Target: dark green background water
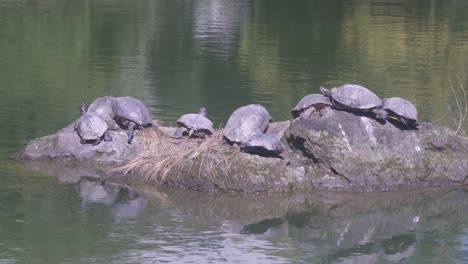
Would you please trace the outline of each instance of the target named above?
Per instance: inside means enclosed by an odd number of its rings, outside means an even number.
[[[59,179],[34,172],[7,158],[33,138],[52,133],[74,121],[79,114],[79,104],[104,95],[129,95],[139,98],[148,106],[154,118],[172,125],[180,115],[205,106],[216,126],[222,126],[232,111],[241,105],[258,102],[266,106],[275,120],[285,120],[299,99],[309,93],[318,92],[319,85],[334,86],[346,83],[358,83],[370,88],[382,97],[399,96],[413,101],[418,108],[420,120],[457,129],[461,111],[466,108],[463,92],[468,83],[468,1],[461,0],[393,1],[389,0],[317,1],[178,0],[132,1],[111,0],[81,1],[30,1],[2,0],[0,7],[0,263],[100,263],[209,262],[278,263],[303,262],[384,263],[401,260],[408,263],[468,263],[468,192],[460,189],[421,193],[352,195],[325,194],[258,196],[209,195],[171,190],[162,190],[143,195],[135,192],[97,184],[61,173]],[[466,120],[458,132],[467,132],[468,124]]]

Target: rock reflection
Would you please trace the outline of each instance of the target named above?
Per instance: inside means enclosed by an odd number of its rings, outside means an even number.
[[[136,191],[132,189],[104,182],[92,177],[81,177],[80,181],[77,183],[76,188],[82,200],[82,208],[85,209],[94,203],[105,204],[111,206],[112,215],[117,219],[122,218],[135,218],[147,205],[148,199],[142,196]]]
[[[405,193],[375,193],[371,194],[325,193],[321,192],[304,194],[227,195],[200,194],[189,192],[183,194],[170,190],[165,191],[165,202],[170,201],[171,207],[176,207],[193,217],[201,217],[208,223],[218,223],[227,234],[237,234],[254,237],[260,235],[259,240],[287,237],[296,241],[307,256],[333,262],[356,263],[383,261],[397,262],[406,259],[416,258],[417,249],[426,243],[423,238],[417,236],[417,234],[443,230],[447,227],[456,228],[463,227],[468,221],[468,206],[465,202],[468,198],[468,190],[460,189],[432,189]]]

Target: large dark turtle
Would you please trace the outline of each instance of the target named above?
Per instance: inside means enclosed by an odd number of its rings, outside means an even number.
[[[271,117],[266,108],[259,104],[251,104],[239,108],[233,112],[228,120],[223,132],[225,140],[230,144],[239,143],[244,143],[253,136],[261,133],[265,132],[271,119]]]
[[[106,141],[111,141],[112,139],[109,134],[107,123],[103,119],[97,115],[93,113],[88,113],[84,112],[84,113],[76,122],[74,127],[81,139],[81,144],[85,144],[93,141],[93,145],[98,145],[103,138]],[[82,108],[83,110],[83,103]]]
[[[302,118],[309,118],[311,114],[315,111],[320,112],[320,110],[332,105],[330,98],[321,94],[309,94],[301,99],[297,105],[291,110],[292,117],[293,119]]]
[[[383,105],[382,109],[388,112],[388,117],[402,123],[406,126],[411,128],[415,128],[419,125],[417,121],[417,110],[415,106],[411,102],[399,97],[394,97],[390,98],[383,98]]]
[[[281,153],[285,151],[285,147],[281,140],[273,135],[263,133],[255,135],[242,144],[241,150],[248,153],[255,154],[262,156],[277,156],[281,154]]]
[[[111,129],[115,130],[119,128],[114,119],[115,118],[115,114],[112,107],[112,102],[113,102],[115,98],[110,96],[106,96],[98,98],[91,103],[88,108],[88,113],[93,113],[101,117],[107,124],[109,129]]]
[[[374,93],[368,89],[362,86],[354,84],[346,84],[341,86],[330,89],[323,87],[319,87],[323,95],[330,97],[331,100],[334,106],[339,109],[343,109],[354,112],[371,112],[375,114],[376,118],[384,120],[387,116],[387,112],[381,109],[382,104],[382,100]]]
[[[183,134],[187,133],[190,138],[193,135],[203,138],[207,135],[211,135],[214,131],[213,124],[207,117],[207,112],[205,108],[201,106],[199,114],[194,113],[182,115],[176,122],[178,127],[174,133],[173,138],[182,138]]]
[[[127,97],[116,97],[112,102],[112,108],[115,115],[115,120],[121,125],[127,128],[128,140],[128,144],[131,144],[134,136],[134,130],[144,128],[152,125],[152,120],[148,110],[144,104],[140,101],[132,97],[125,96]]]

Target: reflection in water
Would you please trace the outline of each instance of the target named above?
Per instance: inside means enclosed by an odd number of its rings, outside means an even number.
[[[200,1],[195,3],[194,14],[194,39],[197,52],[215,57],[226,59],[234,53],[235,45],[238,41],[241,24],[246,17],[249,11],[249,5],[243,1],[237,1],[209,0],[207,1]]]
[[[168,261],[172,260],[171,254],[177,254],[180,261],[204,261],[208,260],[253,262],[253,260],[274,263],[281,263],[287,260],[347,263],[363,263],[381,261],[398,262],[403,260],[423,264],[426,256],[421,256],[421,250],[428,248],[427,241],[434,239],[433,231],[448,228],[462,231],[446,237],[436,236],[439,241],[430,245],[428,250],[438,250],[447,243],[459,246],[451,246],[450,253],[439,255],[440,259],[467,258],[466,246],[468,239],[466,228],[468,219],[468,190],[461,189],[443,190],[431,190],[403,193],[356,194],[334,193],[255,195],[215,195],[164,189],[157,192],[152,191],[143,196],[134,190],[84,177],[76,184],[84,207],[89,207],[96,203],[108,206],[113,219],[135,219],[137,225],[128,229],[118,225],[114,232],[120,233],[122,228],[133,234],[135,247],[122,256],[130,262],[148,258]],[[148,202],[152,199],[159,202],[159,211],[148,229],[138,225],[141,213],[155,207]],[[209,247],[211,254],[202,254]],[[160,251],[156,256],[153,250]]]
[[[459,189],[457,190],[430,190],[404,193],[354,194],[330,193],[302,194],[270,196],[266,195],[226,197],[217,197],[187,193],[187,197],[178,197],[171,191],[167,192],[166,201],[171,201],[171,205],[189,213],[193,217],[201,217],[210,222],[219,222],[223,230],[232,237],[245,236],[244,243],[254,238],[263,244],[267,240],[271,248],[274,241],[287,241],[286,245],[298,243],[299,247],[294,250],[302,256],[288,256],[294,259],[344,263],[372,263],[378,261],[409,261],[413,263],[424,263],[430,257],[422,254],[420,250],[438,250],[446,244],[451,244],[450,251],[440,255],[442,259],[453,259],[456,254],[452,244],[463,246],[463,243],[451,236],[442,238],[438,235],[440,241],[427,245],[434,239],[419,234],[429,234],[444,227],[451,227],[452,231],[465,227],[468,222],[468,205],[462,202],[468,199],[468,190]],[[285,256],[278,252],[272,255]],[[464,257],[467,253],[457,253]]]
[[[280,227],[284,222],[283,219],[279,218],[274,218],[270,219],[267,219],[261,220],[255,223],[249,224],[243,227],[243,229],[239,232],[242,234],[263,234],[269,230],[271,229]]]
[[[112,206],[112,215],[116,218],[132,218],[137,217],[140,212],[147,206],[147,198],[142,197],[135,190],[112,184],[100,181],[94,178],[82,177],[77,184],[77,190],[82,200],[82,208],[85,209],[95,203],[105,204]]]

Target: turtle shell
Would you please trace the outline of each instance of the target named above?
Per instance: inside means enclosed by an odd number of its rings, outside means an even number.
[[[107,123],[109,128],[116,128],[118,127],[115,121],[114,122],[115,114],[112,107],[112,103],[115,98],[110,96],[104,96],[106,97],[102,97],[98,98],[92,102],[88,108],[87,112],[92,113],[93,113],[99,116]]]
[[[145,127],[151,124],[152,120],[148,110],[144,104],[140,101],[132,97],[117,97],[112,100],[112,108],[116,118],[126,120],[131,121],[137,124],[137,125]]]
[[[187,114],[180,117],[176,122],[177,126],[181,127],[185,127],[190,130],[190,129],[194,129],[195,131],[202,132],[208,135],[211,135],[214,131],[213,124],[208,118],[201,114],[190,113],[192,114]]]
[[[354,110],[367,111],[382,105],[382,100],[374,93],[368,89],[362,86],[354,84],[347,84],[342,86],[331,89],[330,96],[334,104],[340,107],[350,110]]]
[[[327,97],[321,94],[309,94],[301,99],[298,103],[291,111],[292,117],[295,118],[299,117],[303,111],[311,107],[315,107],[317,111],[318,110],[322,109],[323,107],[328,105],[332,105],[330,100],[329,97]]]
[[[397,116],[405,118],[409,120],[417,121],[417,110],[415,106],[409,101],[399,97],[391,97],[393,98],[384,99],[384,103],[382,108],[385,110],[390,111]]]
[[[252,137],[243,144],[243,151],[249,153],[258,154],[264,156],[276,156],[280,154],[285,151],[285,147],[281,140],[273,135],[269,134],[257,134]]]
[[[232,113],[228,120],[225,128],[224,129],[224,135],[225,139],[227,139],[229,143],[244,143],[253,136],[261,133],[265,132],[271,119],[271,117],[266,108],[259,104],[251,104],[239,108]]]
[[[92,113],[87,113],[82,116],[78,120],[75,124],[75,128],[78,134],[82,139],[87,140],[96,140],[102,137],[108,128],[107,123],[101,118],[97,115]]]

